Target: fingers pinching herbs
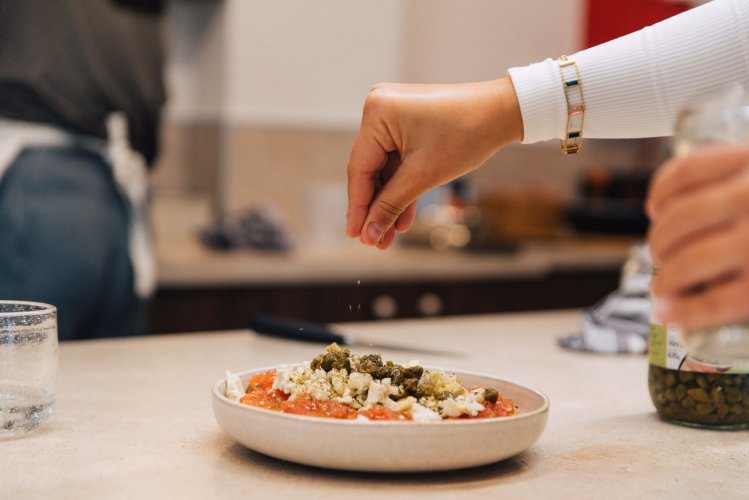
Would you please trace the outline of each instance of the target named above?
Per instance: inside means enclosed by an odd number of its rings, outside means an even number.
[[[410,207],[415,204],[414,196],[408,193],[406,183],[401,181],[401,172],[397,172],[383,187],[376,195],[375,199],[372,203],[361,234],[361,240],[364,244],[384,249],[390,246],[387,240],[394,235],[397,225],[397,221],[403,216],[403,224],[408,223],[414,219]]]
[[[368,129],[363,128],[359,133],[353,146],[347,168],[348,182],[348,202],[346,232],[349,237],[359,237],[370,206],[378,188],[377,183],[379,171],[384,167],[388,158],[388,153]]]
[[[347,235],[358,238],[366,245],[387,249],[392,243],[395,233],[408,230],[414,219],[416,201],[419,196],[476,168],[502,147],[522,138],[522,117],[511,80],[507,77],[495,81],[460,84],[430,85],[381,84],[374,87],[366,99],[360,131],[354,144],[348,165],[349,205],[347,216]]]
[[[411,203],[396,221],[395,226],[396,231],[402,233],[408,231],[412,225],[414,221],[416,213],[417,207],[417,203]]]

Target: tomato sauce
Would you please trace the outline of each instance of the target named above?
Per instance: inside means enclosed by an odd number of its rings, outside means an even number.
[[[470,418],[483,418],[502,417],[514,415],[516,414],[515,406],[513,401],[508,399],[504,399],[500,397],[495,404],[485,400],[482,404],[485,408],[474,417],[467,417]]]
[[[276,372],[273,370],[271,371],[253,375],[248,382],[248,387],[245,395],[240,399],[240,403],[246,404],[276,411],[282,410],[282,404],[288,400],[288,395],[280,390],[272,389],[272,387]]]
[[[412,420],[412,417],[408,413],[395,411],[380,406],[376,406],[366,410],[361,410],[357,413],[371,420]]]
[[[280,410],[286,413],[302,415],[343,419],[351,419],[356,418],[357,411],[345,404],[337,401],[327,401],[319,400],[306,396],[297,396],[294,400],[284,402],[281,406]]]

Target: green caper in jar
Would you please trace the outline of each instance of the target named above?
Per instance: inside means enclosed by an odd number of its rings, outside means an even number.
[[[648,378],[651,398],[660,416],[665,419],[684,424],[709,427],[738,428],[749,427],[749,374],[744,375],[679,371],[650,365]]]

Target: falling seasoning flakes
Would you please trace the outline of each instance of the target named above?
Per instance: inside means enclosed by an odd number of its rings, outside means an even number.
[[[361,280],[357,280],[357,285],[360,285],[361,284]]]
[[[299,331],[303,331],[305,329],[303,328],[299,328]]]
[[[348,305],[349,311],[352,311],[352,305],[350,304]]]
[[[361,309],[361,303],[358,303],[357,306],[357,310],[360,311]]]

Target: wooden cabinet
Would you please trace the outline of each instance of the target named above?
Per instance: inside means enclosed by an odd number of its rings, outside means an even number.
[[[250,317],[256,313],[268,313],[317,322],[335,322],[473,314],[581,307],[590,306],[618,286],[619,265],[586,269],[563,268],[543,275],[462,279],[441,279],[425,281],[396,280],[362,284],[325,283],[216,286],[161,286],[150,308],[150,329],[152,333],[161,333],[246,328]]]

